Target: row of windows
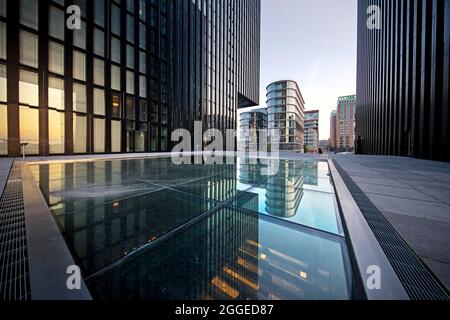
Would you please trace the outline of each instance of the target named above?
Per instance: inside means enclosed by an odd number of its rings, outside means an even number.
[[[26,147],[26,154],[39,154],[39,109],[25,106],[19,106],[19,129],[20,143],[29,143]],[[65,113],[55,110],[48,110],[48,121],[52,126],[48,126],[49,144],[49,154],[63,154],[65,151]],[[87,153],[87,117],[83,115],[73,114],[73,147],[74,153]],[[101,118],[93,118],[93,130],[94,142],[93,147],[95,153],[105,153],[105,128],[106,120]],[[0,154],[4,155],[8,155],[8,134],[7,130],[8,126],[7,107],[5,104],[0,104]],[[121,152],[121,120],[111,120],[111,152]],[[139,137],[143,140],[143,135]],[[141,143],[136,145],[142,145]]]

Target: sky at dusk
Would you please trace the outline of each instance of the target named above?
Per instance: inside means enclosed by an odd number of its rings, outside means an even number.
[[[271,82],[283,79],[297,80],[306,103],[306,110],[320,109],[320,140],[329,139],[329,116],[332,110],[336,109],[338,96],[356,94],[356,56],[357,34],[357,0],[261,0],[262,5],[261,24],[261,79],[260,106],[265,108],[265,88]]]

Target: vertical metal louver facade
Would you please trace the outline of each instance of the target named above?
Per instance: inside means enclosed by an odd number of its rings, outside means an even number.
[[[358,48],[356,129],[357,151],[364,154],[412,156],[419,158],[443,161],[450,161],[450,116],[449,112],[450,72],[450,0],[413,0],[409,1],[393,0],[358,0]],[[370,29],[367,25],[368,18],[367,9],[374,4],[380,8],[381,29]]]

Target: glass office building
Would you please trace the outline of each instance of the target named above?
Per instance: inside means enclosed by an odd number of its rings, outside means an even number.
[[[268,140],[273,141],[278,134],[280,138],[279,151],[285,151],[304,152],[304,118],[305,102],[303,98],[298,85],[295,81],[284,80],[270,84],[267,88],[267,102],[268,120],[269,136],[273,136]]]
[[[240,118],[240,144],[239,149],[243,151],[267,151],[267,112],[265,108],[241,113]]]
[[[172,147],[171,134],[174,129],[185,128],[194,133],[194,121],[202,121],[204,130],[211,128],[225,129],[236,128],[238,108],[257,105],[259,93],[259,62],[260,0],[254,0],[54,0],[24,0],[12,1],[0,0],[0,155],[16,156],[21,154],[20,143],[27,143],[26,153],[31,155],[86,154],[170,151]],[[81,17],[70,29],[66,22],[75,22],[71,4],[80,9]]]

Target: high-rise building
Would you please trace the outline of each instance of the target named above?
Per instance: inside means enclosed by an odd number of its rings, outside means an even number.
[[[344,96],[338,98],[338,105],[336,115],[336,149],[341,152],[346,151],[354,151],[355,141],[355,120],[356,102],[356,98],[355,94],[350,96]]]
[[[89,1],[83,0],[24,0],[10,1],[0,0],[0,155],[19,156],[21,143],[28,143],[25,153],[40,155],[170,151],[172,146],[171,133],[176,128],[185,128],[194,133],[194,121],[202,121],[203,128],[236,129],[238,108],[253,106],[259,103],[260,0],[201,0],[190,1],[102,0]],[[72,10],[68,5],[76,5],[80,10],[80,20]]]
[[[319,110],[314,110],[310,111],[305,111],[305,120],[304,124],[305,130],[304,134],[305,146],[308,152],[313,153],[318,153],[319,149]]]
[[[449,105],[450,83],[450,0],[385,1],[361,0],[358,4],[358,23],[357,102],[357,131],[358,151],[366,154],[411,156],[428,159],[450,161],[450,118]],[[379,5],[381,29],[367,27],[367,8],[372,5]]]
[[[246,151],[250,150],[251,151],[267,151],[267,127],[267,111],[265,108],[261,108],[241,113],[240,118],[240,150]]]
[[[330,131],[329,148],[333,150],[336,150],[337,148],[337,111],[335,110],[331,112],[330,119]]]
[[[280,136],[279,151],[285,151],[304,152],[304,108],[305,102],[303,98],[298,85],[295,81],[287,80],[282,80],[270,84],[267,88],[267,100],[268,120],[269,134],[271,137]],[[276,138],[270,138],[271,141]]]

